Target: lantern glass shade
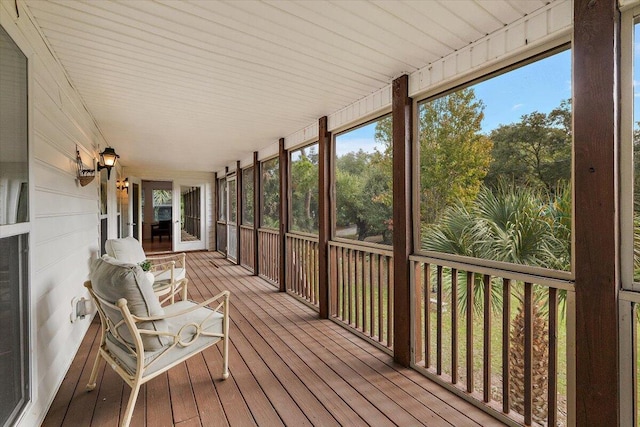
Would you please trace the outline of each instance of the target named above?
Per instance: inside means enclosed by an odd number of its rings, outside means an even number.
[[[115,166],[117,159],[119,156],[116,154],[114,149],[110,147],[106,147],[102,153],[100,153],[100,155],[102,162],[101,162],[103,166],[107,167],[111,167]]]

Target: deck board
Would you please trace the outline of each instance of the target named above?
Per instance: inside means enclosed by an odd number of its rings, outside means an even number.
[[[189,298],[200,302],[224,289],[231,290],[230,359],[230,378],[221,381],[221,348],[213,347],[142,386],[131,425],[155,427],[171,426],[190,427],[244,426],[367,425],[492,426],[501,423],[413,370],[395,364],[391,356],[332,321],[319,319],[315,311],[242,268],[229,263],[218,254],[207,252],[188,253]],[[87,333],[43,424],[48,427],[67,426],[116,426],[129,396],[129,389],[109,367],[101,366],[96,390],[88,394],[85,389],[99,340],[99,328],[95,320]]]

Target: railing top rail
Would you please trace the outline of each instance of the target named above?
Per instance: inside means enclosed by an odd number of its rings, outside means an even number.
[[[241,224],[240,227],[242,229],[248,230],[252,230],[255,228],[251,225],[247,225]]]
[[[363,245],[348,243],[340,241],[332,241],[334,240],[328,242],[330,246],[339,247],[347,249],[356,250],[360,251],[374,254],[378,254],[389,257],[393,257],[393,251],[370,246],[371,245]]]
[[[619,295],[619,299],[625,301],[637,303],[640,303],[640,292],[620,290]]]
[[[310,241],[313,242],[318,243],[318,237],[310,234],[300,234],[296,232],[292,233],[286,233],[286,237],[290,238],[294,238],[300,240]]]
[[[258,228],[258,232],[260,233],[271,234],[279,234],[279,230],[275,229],[265,228]]]
[[[465,262],[426,256],[411,255],[410,260],[416,262],[421,262],[439,265],[452,268],[463,271],[471,271],[475,273],[531,283],[538,285],[575,292],[575,284],[572,280],[553,278],[525,272],[504,269],[497,267],[484,266]],[[514,267],[519,267],[515,264]]]

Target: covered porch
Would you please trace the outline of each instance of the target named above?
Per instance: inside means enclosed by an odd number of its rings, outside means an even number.
[[[217,253],[195,252],[188,254],[189,298],[199,302],[227,288],[231,291],[231,319],[230,378],[220,381],[221,355],[218,347],[213,347],[146,384],[139,396],[131,426],[207,426],[228,425],[237,426],[374,425],[485,426],[504,425],[492,417],[413,370],[394,363],[390,355],[329,320],[319,320],[316,311],[287,294],[277,292],[276,288],[244,268],[233,264]],[[103,364],[96,389],[88,393],[85,389],[99,340],[99,329],[96,318],[86,335],[44,421],[43,426],[117,426],[130,390],[109,367]]]

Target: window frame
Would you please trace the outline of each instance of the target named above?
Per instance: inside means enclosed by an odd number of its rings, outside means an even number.
[[[433,87],[426,91],[413,95],[412,153],[412,193],[413,255],[435,258],[450,262],[458,262],[500,270],[563,280],[570,282],[576,279],[574,269],[575,259],[575,185],[571,185],[572,199],[571,238],[571,266],[570,271],[564,271],[529,265],[512,263],[439,252],[422,250],[420,244],[421,240],[420,213],[420,157],[419,134],[419,108],[420,104],[443,97],[447,95],[510,72],[572,48],[571,35],[565,35],[535,48],[513,56],[503,61],[489,65],[469,74]],[[575,145],[572,140],[571,183],[575,182],[573,162],[575,155]],[[572,65],[572,80],[573,78],[573,63]],[[572,92],[574,87],[572,81]]]
[[[34,129],[33,125],[34,111],[33,95],[35,83],[33,57],[35,55],[28,42],[22,35],[13,22],[6,21],[0,24],[8,35],[25,57],[26,61],[27,121],[27,148],[28,204],[27,221],[19,223],[0,225],[0,239],[24,235],[26,248],[22,248],[27,252],[25,257],[27,265],[23,270],[26,277],[23,278],[25,288],[22,292],[21,299],[25,302],[24,312],[20,314],[23,319],[22,330],[22,338],[25,339],[23,359],[25,373],[24,378],[25,394],[21,403],[15,408],[9,420],[14,423],[19,423],[26,415],[33,405],[33,393],[35,382],[34,374],[36,370],[32,349],[33,345],[36,341],[36,324],[31,320],[34,304],[31,284],[33,275],[34,255],[32,248],[35,234],[33,224],[35,216],[34,211],[35,177],[34,166]]]
[[[249,227],[254,228],[255,224],[255,208],[254,204],[255,200],[255,187],[254,176],[255,166],[252,164],[241,169],[242,187],[240,190],[241,192],[241,199],[242,209],[238,223],[239,226]],[[245,223],[245,213],[246,201],[249,199],[245,199],[247,192],[245,189],[245,185],[252,185],[254,197],[251,198],[252,213],[253,217],[251,223]],[[245,179],[245,171],[251,170],[250,176],[249,180]]]
[[[387,117],[392,117],[392,113],[391,104],[389,106],[373,114],[364,117],[359,120],[338,128],[332,130],[331,134],[330,155],[331,159],[330,170],[330,198],[331,202],[330,227],[330,236],[328,240],[344,244],[355,245],[385,251],[391,251],[393,248],[393,244],[388,245],[384,244],[344,238],[336,236],[337,210],[336,165],[336,141],[338,136],[345,134],[357,129],[379,121]]]

